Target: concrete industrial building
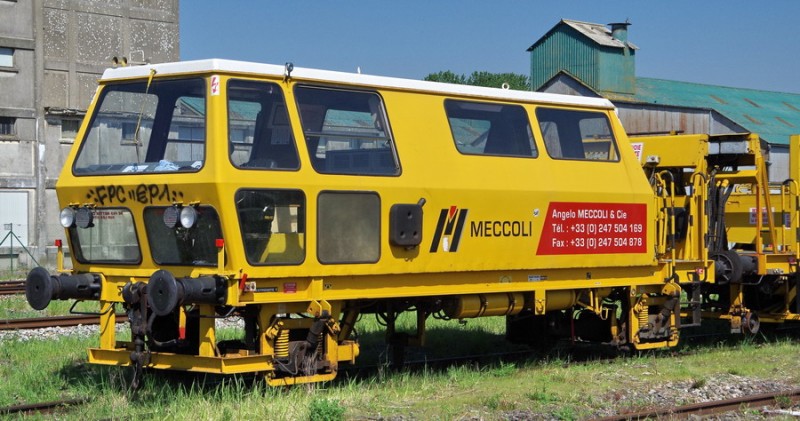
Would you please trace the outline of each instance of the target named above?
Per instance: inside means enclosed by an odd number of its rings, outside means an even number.
[[[769,151],[770,177],[773,181],[784,181],[788,176],[788,143],[790,134],[800,133],[800,95],[796,94],[719,86],[639,77],[635,76],[635,58],[638,47],[628,40],[628,22],[605,25],[563,19],[559,22],[529,48],[531,63],[530,74],[532,89],[544,92],[609,98],[617,107],[619,116],[628,134],[700,133],[717,135],[748,132],[760,134],[764,148]]]
[[[67,154],[72,145],[81,120],[96,89],[96,80],[115,58],[135,64],[175,61],[179,59],[178,0],[0,0],[0,204],[0,239],[6,238],[10,229],[26,244],[40,263],[52,259],[52,240],[63,238],[64,232],[58,221],[59,210],[54,186]],[[8,240],[0,246],[0,255],[10,253]],[[20,254],[18,245],[12,254]]]

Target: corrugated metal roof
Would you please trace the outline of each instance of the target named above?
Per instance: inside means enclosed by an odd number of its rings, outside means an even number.
[[[612,47],[624,48],[627,43],[613,38],[611,30],[605,25],[593,23],[562,19],[561,21],[585,35],[597,43],[601,45]],[[638,47],[628,41],[627,44],[628,48],[638,49]]]
[[[542,37],[527,50],[530,51],[535,47],[538,42],[546,38],[549,33],[557,29],[560,25],[565,24],[569,26],[598,44],[604,46],[618,48],[625,48],[626,46],[632,49],[638,49],[637,46],[630,42],[624,42],[613,38],[611,30],[605,25],[594,23],[584,22],[566,19],[563,19],[552,28]]]
[[[774,144],[788,144],[790,135],[800,133],[800,94],[785,93],[719,86],[639,77],[636,81],[636,94],[631,98],[615,98],[620,101],[709,109],[713,109],[750,131],[759,134],[762,139]]]

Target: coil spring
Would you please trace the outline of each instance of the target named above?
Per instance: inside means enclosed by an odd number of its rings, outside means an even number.
[[[275,340],[274,353],[276,358],[289,358],[289,329],[281,329],[278,335]]]
[[[649,320],[649,307],[646,300],[642,299],[640,303],[640,310],[638,316],[639,325],[639,329],[644,329],[648,328]]]
[[[317,355],[322,355],[323,351],[323,348],[324,334],[320,334],[319,337],[317,345],[316,354]]]

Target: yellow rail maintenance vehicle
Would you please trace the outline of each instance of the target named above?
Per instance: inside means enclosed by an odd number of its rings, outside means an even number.
[[[40,267],[30,271],[26,294],[33,308],[44,309],[52,299],[97,300],[101,321],[99,346],[89,349],[90,363],[213,373],[261,372],[273,386],[334,379],[340,363],[352,363],[360,352],[353,328],[360,314],[374,314],[387,323],[387,341],[396,344],[422,344],[428,317],[456,319],[505,315],[509,340],[539,344],[555,336],[638,349],[674,346],[679,338],[682,287],[705,282],[713,268],[703,241],[706,223],[678,227],[677,208],[703,222],[703,200],[675,204],[662,185],[650,186],[611,105],[607,100],[436,83],[224,60],[206,60],[106,70],[56,187],[74,266],[55,275]],[[216,320],[234,315],[244,318],[240,341],[216,341]],[[416,310],[416,334],[404,335],[394,331],[398,314]],[[130,319],[131,340],[116,340],[115,313],[124,310]]]
[[[669,199],[677,209],[692,198],[703,198],[708,227],[705,241],[708,251],[708,259],[715,262],[714,282],[688,287],[687,292],[693,295],[694,309],[703,319],[730,320],[732,332],[755,333],[762,322],[777,323],[800,320],[800,296],[797,292],[800,285],[797,273],[800,254],[800,184],[800,136],[792,136],[790,140],[790,177],[781,183],[770,182],[760,139],[756,133],[718,135],[697,134],[643,137],[631,137],[632,144],[641,150],[645,170],[653,180],[658,180],[667,186]],[[689,223],[684,217],[683,224]]]

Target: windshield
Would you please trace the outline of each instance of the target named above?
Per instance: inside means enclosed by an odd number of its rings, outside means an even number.
[[[202,166],[205,152],[206,113],[205,86],[203,79],[153,81],[148,85],[147,81],[109,85],[104,88],[73,168],[76,175],[158,172],[198,171]]]

